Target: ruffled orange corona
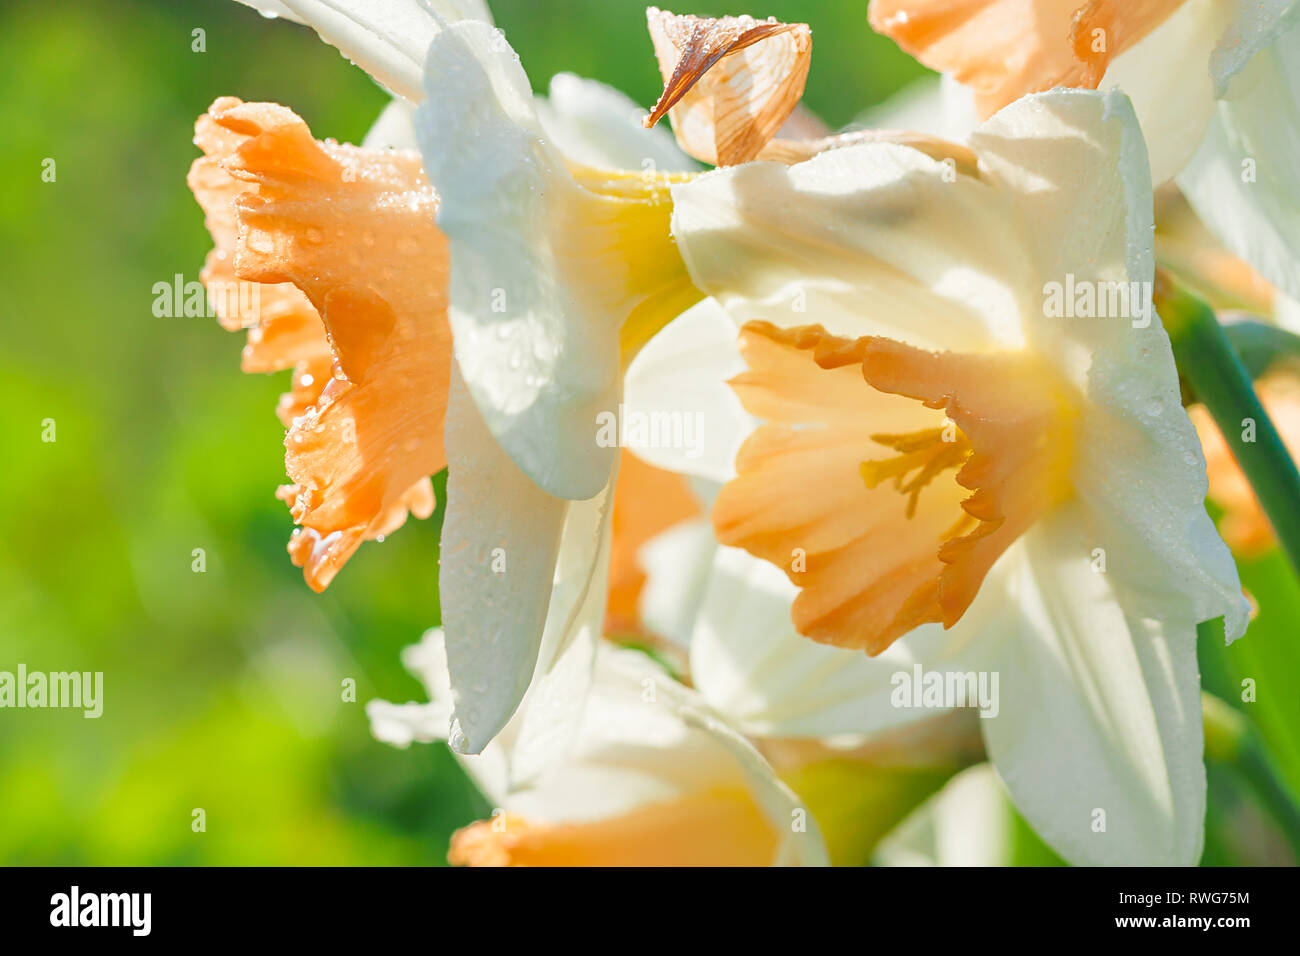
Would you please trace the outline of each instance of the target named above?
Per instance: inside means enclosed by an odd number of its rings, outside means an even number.
[[[765,420],[737,454],[737,477],[723,488],[712,514],[718,538],[778,565],[801,590],[791,612],[797,631],[818,641],[878,654],[902,635],[929,621],[950,627],[966,612],[993,563],[1035,520],[1068,495],[1073,398],[1053,374],[1021,353],[961,354],[928,352],[879,337],[840,339],[816,325],[784,330],[763,322],[748,322],[741,332],[741,350],[750,368],[731,382],[747,411]]]
[[[418,153],[368,149],[315,140],[302,120],[283,106],[222,98],[198,121],[196,141],[207,155],[196,162],[189,180],[206,211],[217,246],[204,273],[205,283],[227,276],[267,288],[243,358],[246,371],[271,371],[294,365],[293,391],[281,401],[280,415],[288,423],[286,469],[293,483],[280,490],[298,525],[289,550],[313,590],[322,590],[363,541],[393,532],[410,513],[427,518],[435,504],[429,476],[446,466],[442,435],[447,397],[451,339],[446,317],[448,256],[445,240],[435,225],[436,196],[424,178]]]

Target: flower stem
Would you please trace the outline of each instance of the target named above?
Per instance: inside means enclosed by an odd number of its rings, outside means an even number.
[[[1252,488],[1294,570],[1300,576],[1300,473],[1254,390],[1250,375],[1233,349],[1212,310],[1204,302],[1177,285],[1166,275],[1157,271],[1155,290],[1156,306],[1168,332],[1180,373],[1196,399],[1204,404],[1220,430]],[[1255,426],[1249,440],[1242,435],[1250,422]]]

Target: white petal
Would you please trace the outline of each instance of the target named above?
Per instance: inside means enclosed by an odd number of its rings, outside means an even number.
[[[999,714],[981,721],[989,754],[1022,814],[1046,842],[1071,863],[1090,865],[1192,865],[1198,860],[1202,849],[1205,785],[1194,621],[1170,608],[1163,622],[1129,614],[1127,583],[1119,574],[1094,571],[1083,505],[1065,507],[1031,530],[1003,569],[1009,598],[1003,615],[989,624],[1010,636],[1001,646]]]
[[[400,655],[404,668],[419,680],[425,688],[431,701],[449,702],[451,694],[450,676],[447,668],[444,630],[440,627],[431,628],[423,634],[419,643],[405,647]]]
[[[783,327],[817,323],[842,336],[887,335],[922,347],[973,350],[996,344],[1019,346],[1021,313],[1041,307],[1020,235],[1002,194],[915,150],[892,144],[867,144],[828,151],[795,166],[758,162],[712,171],[687,184],[674,187],[673,231],[697,287],[718,299],[738,322],[761,318]]]
[[[512,787],[529,783],[567,752],[577,736],[585,709],[597,648],[601,641],[606,608],[612,527],[611,516],[613,476],[605,491],[591,500],[569,504],[534,682],[525,700],[518,735],[511,748],[510,769]]]
[[[829,866],[829,856],[816,823],[795,793],[778,778],[772,769],[749,741],[719,714],[708,707],[700,697],[681,685],[671,684],[667,696],[677,715],[692,729],[709,735],[715,745],[727,751],[743,773],[757,802],[781,838],[772,864],[781,866]]]
[[[1246,611],[1233,561],[1205,511],[1206,479],[1199,444],[1182,405],[1169,339],[1157,317],[1148,317],[1154,268],[1151,184],[1143,142],[1131,109],[1123,95],[1059,91],[1026,98],[998,113],[972,139],[991,180],[1017,197],[1020,218],[1032,229],[1030,241],[1040,276],[1060,283],[1068,278],[1113,283],[1126,291],[1136,289],[1125,315],[1102,318],[1054,318],[1042,314],[1026,329],[1038,352],[1050,356],[1087,399],[1087,410],[1080,421],[1072,480],[1097,529],[1129,530],[1128,545],[1110,556],[1112,570],[1150,595],[1153,607],[1181,605],[1198,621],[1226,615],[1230,640],[1245,631]]]
[[[1021,254],[1030,259],[1034,301],[1025,314],[1025,331],[1036,347],[1050,352],[1089,351],[1099,336],[1127,334],[1129,323],[1045,319],[1043,282],[1074,276],[1077,280],[1150,280],[1153,274],[1152,193],[1144,143],[1129,101],[1121,94],[1064,89],[1024,97],[995,114],[972,134],[971,145],[979,155],[983,178],[1007,199],[1014,217],[1022,223]],[[1063,366],[1071,364],[1068,356],[1060,357]]]
[[[526,818],[541,821],[593,820],[630,811],[646,804],[718,788],[743,788],[751,794],[782,838],[774,863],[789,865],[824,865],[828,857],[815,823],[804,810],[806,829],[796,830],[790,825],[803,804],[776,776],[756,750],[693,692],[672,680],[647,657],[639,652],[614,650],[607,645],[600,648],[592,690],[579,739],[569,759],[552,766],[532,787],[513,793],[507,801],[508,808]]]
[[[366,148],[383,149],[418,149],[415,132],[413,108],[408,101],[396,97],[385,108],[367,133],[361,145]]]
[[[427,176],[441,197],[438,222],[449,240],[452,266],[449,315],[458,363],[487,427],[523,471],[550,494],[571,499],[588,499],[605,487],[617,450],[596,443],[598,414],[616,409],[619,399],[619,316],[612,316],[582,277],[598,266],[589,255],[580,260],[560,239],[584,193],[568,173],[562,157],[546,142],[537,119],[527,79],[515,55],[497,31],[480,22],[464,21],[444,29],[429,48],[426,98],[415,119]]]
[[[640,121],[647,115],[645,110],[621,92],[605,84],[568,73],[560,73],[552,77],[547,98],[536,103],[544,131],[567,158],[589,166],[618,169],[682,171],[698,169],[698,164],[683,152],[666,128],[645,129]]]
[[[676,446],[636,448],[636,456],[659,468],[698,476],[722,483],[734,476],[734,456],[755,425],[726,381],[747,368],[738,351],[738,327],[731,317],[713,299],[705,299],[673,320],[644,347],[630,365],[625,381],[624,410],[649,415],[690,416],[696,442]]]
[[[447,509],[442,533],[439,586],[455,715],[450,743],[458,752],[477,753],[502,729],[517,707],[532,679],[542,639],[568,502],[545,493],[520,471],[490,436],[454,365],[444,434],[448,460]]]
[[[780,569],[739,549],[719,547],[691,643],[691,671],[694,684],[712,706],[729,717],[745,732],[760,736],[826,736],[869,733],[935,716],[935,709],[893,706],[894,676],[922,662],[926,670],[971,670],[971,657],[983,658],[991,648],[971,644],[978,630],[962,623],[947,632],[935,624],[919,628],[873,659],[860,652],[820,644],[798,634],[791,623],[790,609],[796,589]],[[981,614],[979,598],[967,616],[973,619]]]
[[[938,77],[927,76],[915,81],[855,118],[849,129],[887,129],[913,131],[960,143],[965,141],[978,124],[973,91],[947,74]]]
[[[426,743],[445,740],[448,736],[450,724],[450,710],[447,706],[434,703],[422,704],[411,702],[399,705],[380,700],[372,700],[367,703],[366,712],[370,721],[372,735],[378,740],[400,748],[405,748],[415,741]]]
[[[638,616],[649,630],[684,647],[689,644],[704,596],[705,586],[716,548],[711,521],[704,518],[683,522],[646,542],[641,549],[639,562],[646,576],[638,604]]]
[[[1286,32],[1295,29],[1300,23],[1300,4],[1295,0],[1233,0],[1233,18],[1213,54],[1210,65],[1218,97],[1224,96],[1233,78],[1242,71],[1254,56]]]
[[[1149,148],[1152,179],[1157,186],[1176,176],[1202,141],[1213,112],[1216,92],[1208,63],[1232,17],[1231,5],[1218,0],[1188,0],[1156,29],[1113,60],[1097,88],[1104,90],[1119,88],[1132,100]]]
[[[1300,151],[1300,29],[1292,29],[1255,57],[1235,80],[1218,108],[1206,140],[1177,181],[1197,213],[1226,246],[1290,296],[1300,298],[1300,196],[1295,187],[1296,164]]]
[[[450,732],[451,714],[451,693],[444,632],[442,628],[430,628],[422,637],[419,643],[405,648],[402,653],[402,661],[407,670],[425,686],[430,698],[427,704],[410,703],[398,705],[381,700],[367,702],[367,714],[371,722],[372,733],[378,740],[403,748],[416,741],[424,743],[446,740]],[[460,758],[462,765],[471,776],[482,793],[498,806],[508,793],[509,756],[516,735],[517,719],[478,755]]]

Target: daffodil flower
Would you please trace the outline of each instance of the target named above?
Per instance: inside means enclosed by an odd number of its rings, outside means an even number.
[[[525,788],[513,784],[522,745],[513,722],[479,755],[460,758],[462,764],[496,808],[491,817],[454,834],[448,859],[466,865],[824,865],[828,857],[815,821],[754,748],[693,692],[677,683],[643,654],[603,645],[598,653],[590,696],[574,746],[564,759],[552,762]],[[431,702],[396,705],[374,700],[367,708],[376,737],[397,746],[445,738],[452,714],[445,701],[450,689],[443,637],[436,629],[403,656],[408,667],[426,686]]]
[[[437,199],[423,176],[418,153],[317,142],[301,119],[282,106],[219,98],[197,122],[195,139],[206,155],[194,163],[189,179],[216,242],[202,277],[209,288],[236,281],[260,283],[259,313],[250,317],[226,316],[228,328],[249,324],[244,371],[294,369],[293,390],[281,400],[280,415],[286,426],[286,469],[293,483],[279,490],[298,525],[288,549],[313,589],[323,590],[363,541],[393,533],[410,512],[427,518],[435,508],[430,476],[446,466],[442,432],[448,386],[450,333],[446,320],[446,242],[432,221]]]
[[[881,655],[899,644],[920,663],[1000,675],[998,713],[980,721],[990,756],[1022,812],[1049,843],[1073,862],[1195,862],[1200,853],[1205,794],[1195,642],[1197,623],[1223,616],[1228,641],[1243,633],[1248,613],[1231,557],[1206,513],[1204,460],[1181,402],[1168,339],[1149,305],[1153,270],[1150,173],[1135,115],[1121,94],[1062,91],[1022,98],[981,126],[970,139],[979,173],[964,175],[916,150],[889,144],[847,146],[794,166],[754,163],[715,171],[674,189],[674,232],[697,284],[737,318],[746,370],[731,383],[748,411],[764,421],[746,440],[711,515],[719,538],[780,568],[799,591],[791,604],[794,629],[824,644]],[[839,715],[860,731],[898,720],[888,679],[879,673]],[[1050,292],[1067,281],[1080,290],[1128,289],[1134,294],[1120,314],[1064,314]],[[742,671],[757,666],[736,647],[730,663]],[[794,671],[769,659],[766,672]]]
[[[1160,0],[1121,3],[1114,0],[975,0],[872,0],[870,23],[926,64],[972,87],[984,117],[1027,93],[1063,86],[1122,90],[1131,97],[1149,147],[1154,182],[1158,185],[1175,177],[1199,215],[1231,249],[1292,297],[1300,297],[1300,213],[1292,186],[1294,159],[1300,146],[1300,74],[1294,66],[1300,54],[1300,5],[1293,0]]]
[[[593,639],[602,624],[609,506],[618,448],[598,441],[597,422],[620,407],[623,362],[663,325],[699,298],[669,234],[669,184],[689,177],[652,168],[621,172],[572,165],[548,142],[524,74],[508,44],[485,24],[466,21],[448,26],[431,44],[427,59],[428,96],[415,114],[427,174],[442,198],[437,221],[451,242],[451,319],[457,362],[448,414],[449,510],[443,533],[441,591],[450,667],[458,685],[452,745],[476,753],[501,729],[532,680],[534,665],[553,632],[555,655],[568,646],[576,622]],[[529,598],[549,582],[548,563],[571,582],[563,588],[572,601],[544,603]]]
[[[610,503],[618,450],[597,441],[599,414],[618,410],[623,362],[661,326],[698,298],[669,235],[668,185],[690,176],[659,170],[657,161],[691,163],[660,134],[637,127],[630,103],[610,93],[592,105],[590,84],[574,96],[575,77],[558,81],[556,96],[539,112],[519,62],[480,4],[287,0],[254,6],[307,23],[404,101],[387,110],[373,137],[401,144],[414,132],[422,153],[317,144],[297,117],[276,106],[219,102],[210,116],[230,117],[211,160],[238,182],[209,205],[236,202],[234,271],[243,279],[298,286],[328,329],[326,344],[314,339],[311,370],[297,384],[313,388],[332,357],[335,384],[299,395],[288,443],[292,485],[285,493],[305,531],[294,548],[314,587],[323,587],[361,540],[391,531],[408,510],[427,515],[433,506],[427,475],[447,464],[449,472],[439,588],[458,708],[451,725],[453,747],[476,753],[504,726],[534,682],[546,688],[535,699],[562,702],[568,712],[537,717],[524,730],[559,745],[578,717],[604,610]],[[635,156],[640,142],[643,161],[630,170],[603,168]],[[308,450],[304,466],[294,471],[298,445]],[[575,149],[581,160],[565,156],[555,144]],[[613,129],[603,152],[601,126]]]

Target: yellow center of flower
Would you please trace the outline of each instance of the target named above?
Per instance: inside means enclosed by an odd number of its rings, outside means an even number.
[[[620,332],[620,352],[625,367],[644,344],[675,317],[704,297],[694,286],[671,233],[672,200],[670,186],[690,181],[697,173],[681,172],[610,170],[571,164],[570,171],[587,196],[568,233],[575,245],[573,263],[582,271],[582,281],[598,288],[598,293],[617,313],[625,316]]]

